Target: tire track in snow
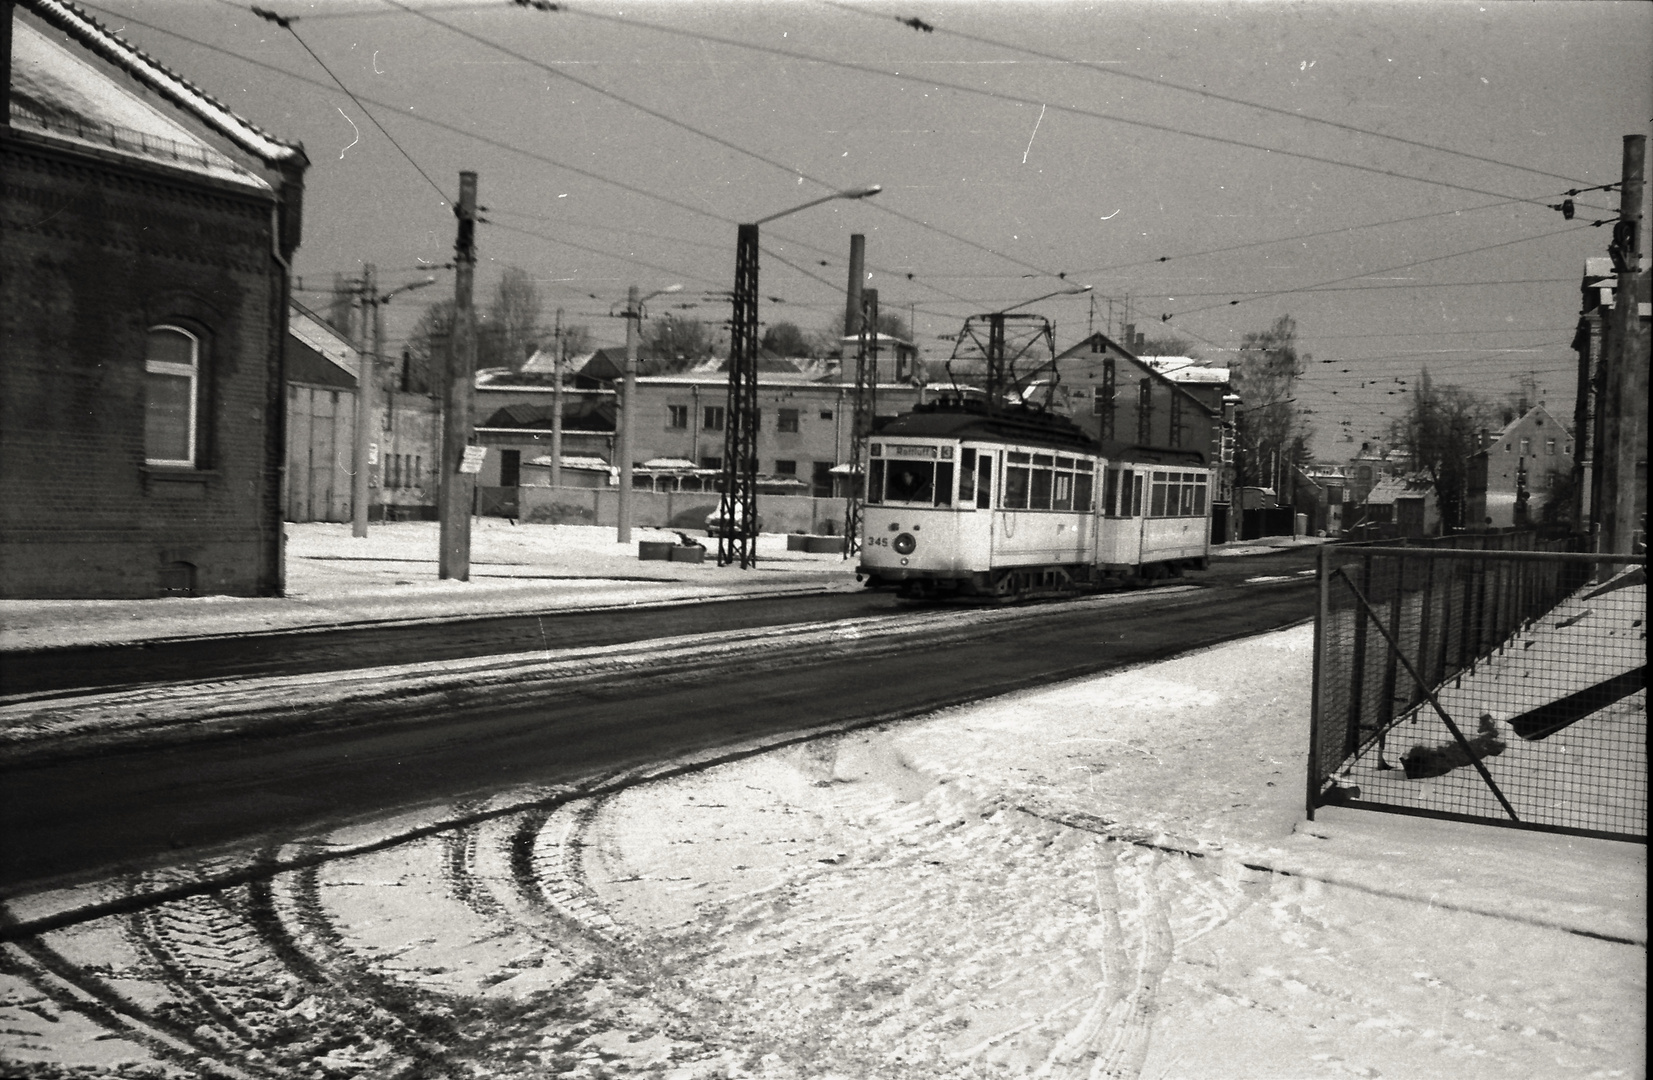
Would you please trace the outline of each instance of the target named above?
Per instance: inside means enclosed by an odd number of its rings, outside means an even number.
[[[0,970],[14,974],[62,1009],[78,1013],[112,1033],[131,1038],[166,1062],[211,1077],[223,1077],[232,1080],[256,1080],[256,1075],[222,1059],[222,1049],[209,1046],[176,1023],[125,998],[101,979],[64,957],[38,937],[0,946]]]

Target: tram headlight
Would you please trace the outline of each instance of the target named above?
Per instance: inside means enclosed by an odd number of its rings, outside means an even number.
[[[916,539],[911,533],[901,532],[892,543],[893,549],[900,555],[910,555],[916,547]]]

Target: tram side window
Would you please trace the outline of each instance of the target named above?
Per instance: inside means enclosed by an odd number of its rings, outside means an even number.
[[[1206,512],[1207,484],[1207,477],[1199,474],[1193,487],[1194,497],[1193,515],[1203,517]]]
[[[1167,516],[1167,497],[1168,473],[1155,471],[1152,476],[1150,516],[1155,517]]]
[[[1007,509],[1027,509],[1029,505],[1030,469],[1031,454],[1009,451],[1005,468],[1003,506]]]
[[[1051,508],[1053,480],[1052,473],[1053,455],[1034,454],[1032,460],[1033,467],[1030,479],[1028,509],[1047,510]]]
[[[1094,465],[1087,461],[1079,461],[1074,476],[1073,510],[1086,513],[1093,511],[1094,481]]]
[[[936,466],[934,462],[906,460],[888,460],[885,473],[884,501],[891,502],[932,504],[935,500]],[[951,467],[948,463],[947,470],[949,483],[951,479]]]
[[[1143,492],[1146,474],[1142,473],[1130,473],[1132,481],[1130,517],[1142,517],[1143,509]]]
[[[1118,498],[1119,490],[1120,470],[1114,469],[1108,469],[1105,474],[1102,512],[1106,516],[1115,516],[1119,514],[1120,510]]]
[[[966,507],[973,506],[975,498],[975,483],[976,451],[972,448],[963,448],[960,453],[958,494],[959,504]]]
[[[884,484],[885,460],[876,458],[869,461],[867,487],[865,497],[868,504],[881,504]]]
[[[977,461],[976,504],[978,508],[987,508],[991,507],[992,491],[992,457],[985,453],[980,455]]]
[[[954,464],[949,461],[942,461],[935,466],[935,481],[934,502],[936,506],[952,505],[953,501],[952,495],[954,474]]]

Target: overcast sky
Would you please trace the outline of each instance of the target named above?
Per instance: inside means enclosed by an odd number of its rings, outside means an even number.
[[[1616,3],[945,3],[784,2],[570,3],[556,11],[438,0],[263,1],[295,22],[284,30],[230,0],[101,0],[87,9],[275,135],[303,142],[310,157],[304,241],[295,267],[308,291],[372,261],[390,285],[419,278],[418,264],[451,259],[458,172],[475,170],[489,223],[479,229],[478,301],[485,301],[504,266],[522,266],[540,282],[549,325],[557,308],[607,342],[623,341],[623,321],[609,317],[628,287],[685,286],[650,307],[722,323],[733,278],[735,227],[851,185],[882,184],[876,199],[830,202],[763,226],[760,318],[818,330],[842,313],[851,233],[867,235],[868,286],[912,321],[925,357],[945,360],[964,318],[1083,283],[1095,291],[1028,306],[1055,322],[1059,349],[1128,318],[1149,335],[1179,335],[1219,364],[1252,332],[1289,313],[1310,361],[1299,401],[1312,410],[1321,453],[1341,455],[1385,430],[1422,364],[1435,376],[1499,398],[1531,374],[1544,400],[1570,417],[1579,280],[1586,257],[1604,255],[1617,192],[1580,193],[1574,221],[1549,208],[1569,190],[1617,182],[1625,134],[1645,134],[1653,117],[1653,3]],[[391,305],[393,334],[404,334],[421,305],[453,289],[448,275]]]

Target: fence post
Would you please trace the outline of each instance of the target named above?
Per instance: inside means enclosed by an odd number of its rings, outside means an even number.
[[[1312,670],[1310,732],[1307,772],[1306,801],[1307,820],[1313,822],[1321,779],[1321,723],[1325,713],[1323,699],[1323,674],[1328,647],[1329,613],[1329,546],[1322,544],[1317,553],[1317,595],[1315,617],[1315,644]]]
[[[1359,735],[1364,707],[1366,652],[1366,615],[1356,608],[1351,673],[1350,698],[1344,744],[1344,758],[1354,755],[1359,746]],[[1372,556],[1367,554],[1362,556],[1362,585],[1366,588],[1370,587]]]

